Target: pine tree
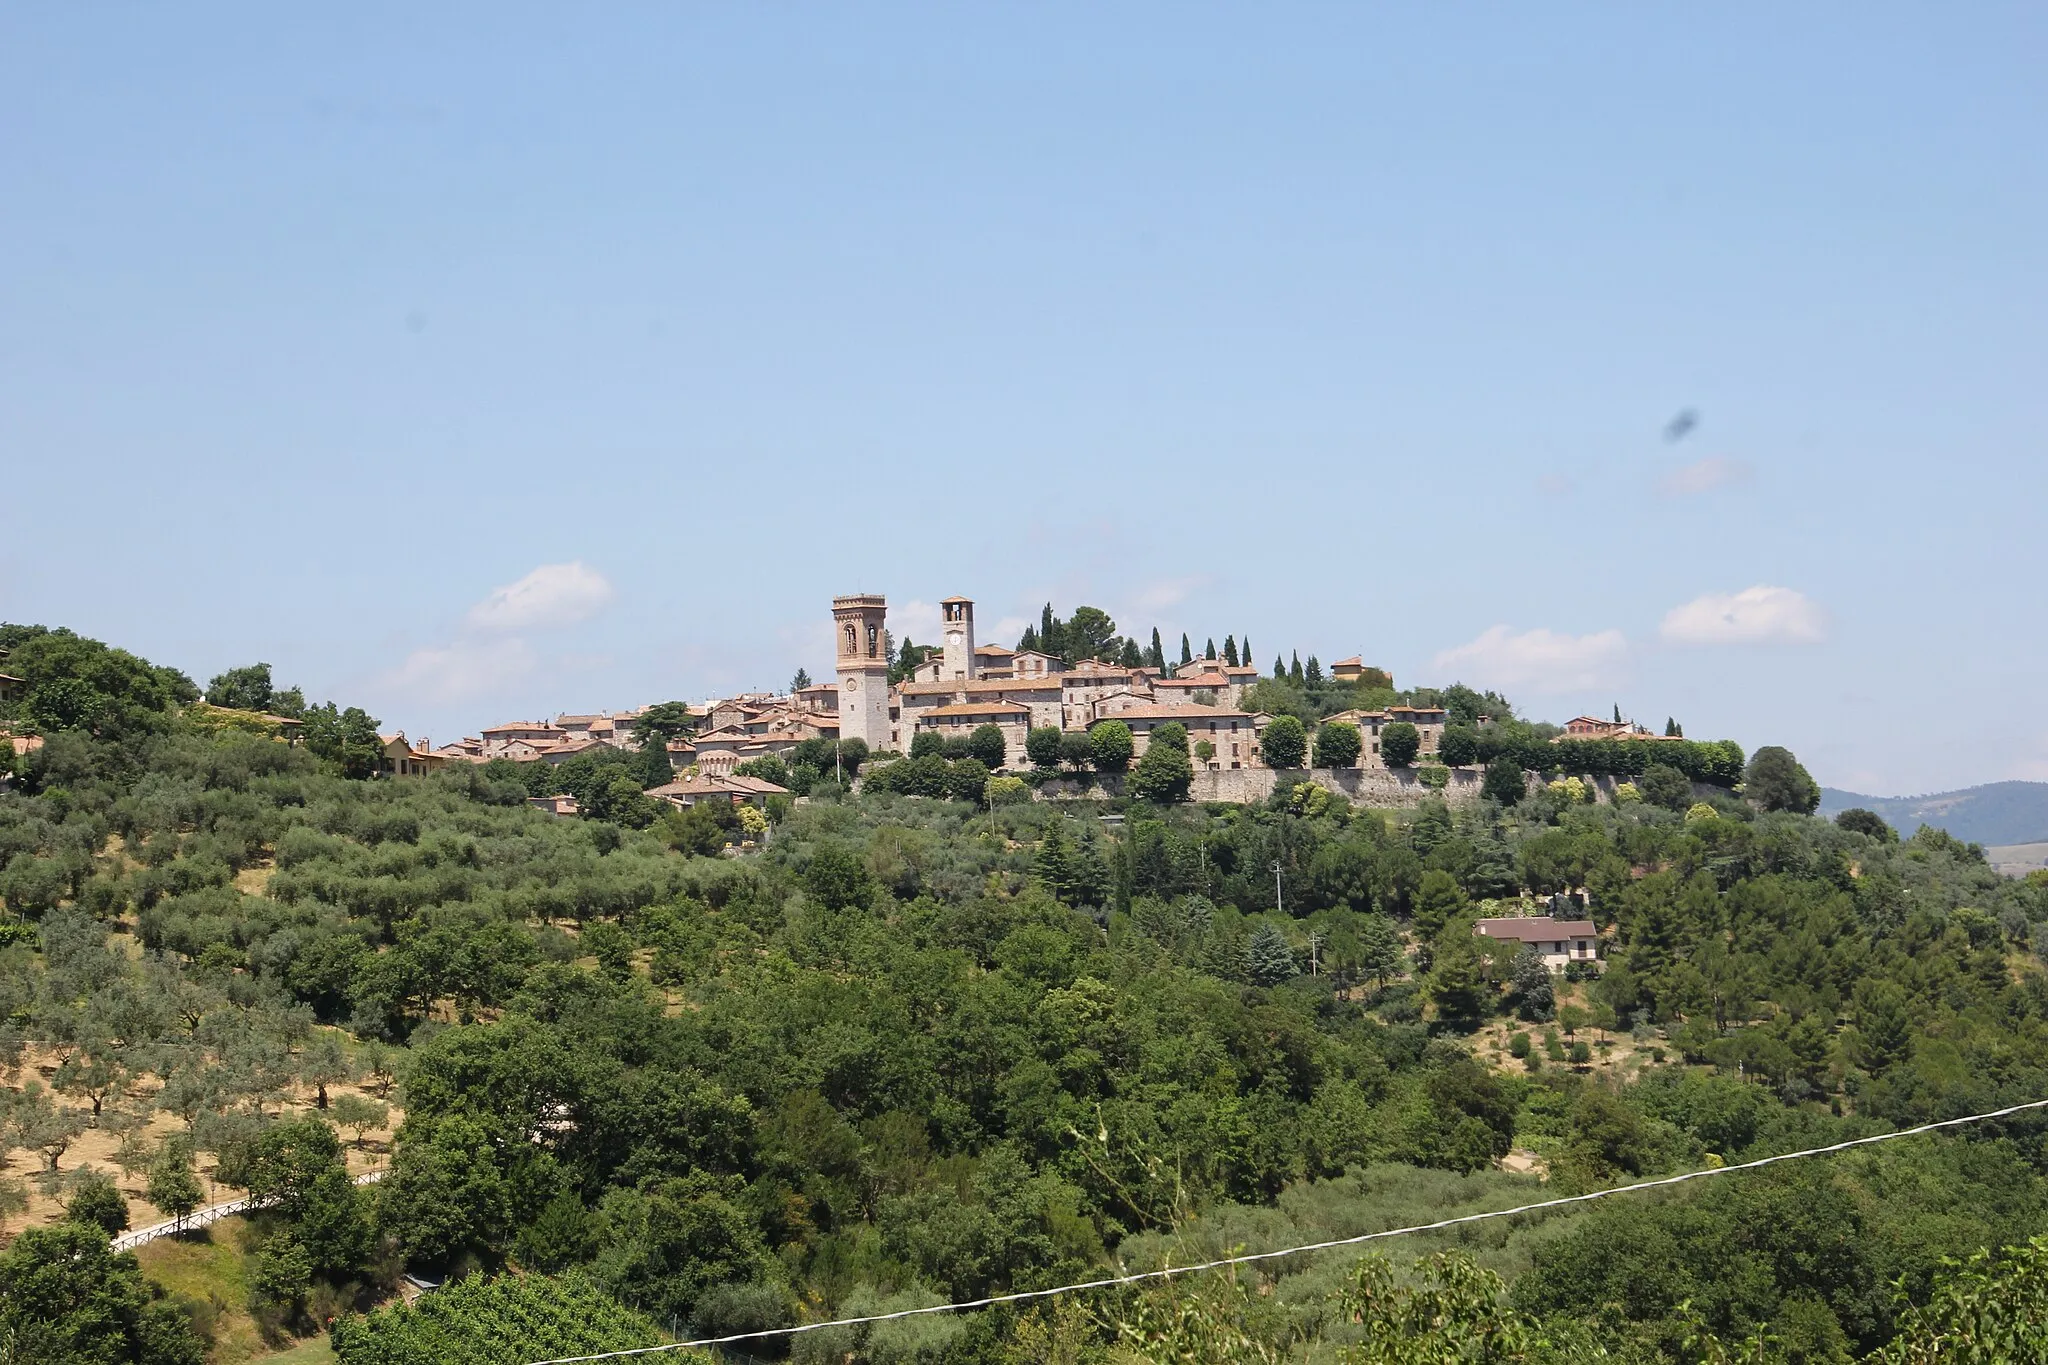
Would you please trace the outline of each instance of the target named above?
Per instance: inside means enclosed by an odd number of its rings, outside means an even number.
[[[1297,650],[1292,656],[1292,661],[1289,676],[1292,681],[1298,684],[1305,684],[1305,675],[1303,666]]]
[[[792,679],[790,691],[794,693],[812,686],[812,681],[806,669],[800,667]]]
[[[1041,648],[1038,633],[1035,626],[1027,624],[1017,644],[1018,652],[1031,651],[1037,651]]]
[[[1299,974],[1293,953],[1283,933],[1272,924],[1262,924],[1247,944],[1245,959],[1246,972],[1254,984],[1271,987],[1283,984]]]
[[[1161,637],[1158,629],[1155,625],[1152,631],[1149,650],[1146,662],[1152,667],[1164,672],[1166,666]]]
[[[1668,737],[1683,738],[1683,728],[1672,718],[1668,717],[1664,733]]]
[[[1271,675],[1276,679],[1283,679],[1287,677],[1287,671],[1285,661],[1283,657],[1276,655],[1275,661]]]
[[[1306,669],[1306,680],[1310,685],[1320,684],[1323,680],[1323,673],[1322,668],[1317,657],[1311,654]]]
[[[1181,637],[1180,656],[1180,664],[1186,664],[1192,661],[1192,653],[1188,637],[1184,632]]]
[[[1227,666],[1236,667],[1239,663],[1239,658],[1235,642],[1235,637],[1227,634],[1223,649],[1223,659]]]

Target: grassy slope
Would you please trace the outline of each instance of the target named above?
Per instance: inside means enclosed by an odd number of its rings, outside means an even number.
[[[208,1357],[209,1365],[234,1365],[255,1360],[287,1362],[291,1365],[321,1365],[334,1359],[324,1334],[289,1346],[280,1353],[265,1342],[247,1308],[249,1294],[248,1263],[243,1254],[243,1242],[249,1226],[242,1218],[228,1218],[181,1239],[161,1238],[136,1251],[145,1276],[177,1294],[207,1305],[211,1311],[214,1346]]]

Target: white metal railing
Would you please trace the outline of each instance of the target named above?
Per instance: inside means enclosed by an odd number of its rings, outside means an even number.
[[[247,1196],[195,1210],[186,1216],[124,1233],[111,1239],[111,1249],[116,1253],[133,1250],[156,1239],[207,1226],[221,1219],[248,1211],[261,1205]],[[360,1187],[378,1182],[388,1173],[389,1167],[368,1172],[354,1178],[352,1183]]]

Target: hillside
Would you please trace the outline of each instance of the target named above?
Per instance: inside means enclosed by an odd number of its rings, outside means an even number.
[[[1960,840],[1987,845],[2013,845],[2048,841],[2048,782],[2005,781],[1936,794],[1904,797],[1878,797],[1823,787],[1820,814],[1830,817],[1848,808],[1863,808],[1877,813],[1907,838],[1922,825],[1936,825]]]
[[[1357,810],[1306,783],[1256,805],[995,799],[987,777],[916,797],[818,780],[807,799],[726,816],[663,809],[622,770],[580,819],[533,810],[519,766],[502,762],[395,780],[350,778],[348,757],[200,724],[152,666],[62,640],[107,686],[52,692],[96,728],[53,725],[0,791],[0,1206],[20,1229],[0,1252],[0,1359],[227,1365],[334,1333],[340,1365],[423,1358],[411,1346],[458,1326],[491,1348],[434,1360],[532,1360],[536,1316],[628,1340],[773,1329],[1029,1289],[1244,1247],[1286,1246],[1819,1146],[2048,1097],[2048,880],[2009,881],[1932,828],[1904,843],[1679,784],[1596,806],[1568,781],[1459,809]],[[1349,1253],[1271,1262],[1188,1296],[1164,1285],[1082,1303],[814,1331],[787,1348],[798,1365],[1163,1365],[1167,1361],[1475,1358],[1348,1349],[1406,1342],[1399,1295],[1435,1278],[1459,1285],[1459,1309],[1566,1345],[1492,1360],[1699,1360],[1699,1341],[1771,1334],[1799,1361],[1871,1359],[1913,1332],[1913,1317],[1960,1258],[2023,1242],[2048,1224],[2048,1167],[2039,1119],[1742,1173],[1649,1199],[1581,1206],[1389,1246],[1403,1267]],[[1602,959],[1552,963],[1477,919],[1544,912],[1565,891],[1597,921]],[[221,1186],[263,1203],[242,1225],[111,1258],[109,1232],[214,1197]],[[382,1310],[408,1269],[427,1279],[511,1270],[512,1282],[437,1292],[419,1312]],[[51,1266],[90,1290],[54,1327],[40,1308]],[[361,1188],[348,1175],[374,1157],[391,1175]],[[1409,1269],[1415,1253],[1453,1249],[1466,1259]]]

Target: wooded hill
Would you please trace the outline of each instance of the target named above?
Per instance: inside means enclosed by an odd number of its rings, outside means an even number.
[[[71,1153],[94,1121],[138,1134],[114,1202],[176,1199],[179,1170],[273,1200],[247,1239],[248,1292],[278,1342],[383,1299],[399,1269],[563,1274],[588,1293],[674,1333],[746,1330],[1101,1276],[1106,1269],[1312,1240],[1767,1154],[2048,1096],[2048,983],[2036,947],[2048,883],[2002,879],[1938,830],[1901,842],[1873,818],[1837,823],[1728,798],[1583,804],[1565,783],[1515,803],[1391,818],[1293,787],[1258,809],[825,796],[783,812],[758,853],[704,857],[696,824],[556,818],[528,809],[519,775],[470,766],[419,780],[352,780],[344,760],[183,717],[188,695],[146,664],[99,661],[115,692],[73,698],[81,724],[50,727],[0,797],[0,886],[10,925],[0,963],[12,1201],[35,1225],[0,1256],[0,1331],[38,1361],[197,1360],[208,1314],[85,1248],[122,1219]],[[1736,1359],[1841,1360],[1909,1350],[1946,1293],[2021,1305],[2040,1290],[2039,1257],[2015,1256],[1974,1291],[1943,1260],[2027,1242],[2048,1216],[2042,1124],[2023,1118],[1394,1246],[1395,1262],[1338,1254],[1271,1263],[1230,1280],[796,1338],[802,1361]],[[1580,902],[1607,932],[1605,968],[1560,978],[1471,932],[1475,916]],[[384,1182],[356,1190],[320,1091],[385,1067],[404,1115]],[[406,1341],[428,1318],[336,1338]],[[1428,1356],[1459,1332],[1492,1344]]]

